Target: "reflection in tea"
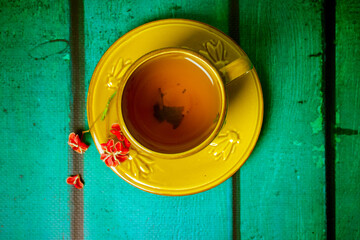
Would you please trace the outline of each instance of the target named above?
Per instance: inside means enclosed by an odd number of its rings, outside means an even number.
[[[185,55],[173,53],[158,56],[144,63],[135,70],[130,77],[125,87],[122,99],[122,109],[125,123],[129,131],[137,141],[146,147],[157,152],[170,153],[182,152],[191,149],[206,139],[214,129],[216,125],[221,107],[221,96],[217,83],[213,81],[208,70],[208,66],[199,63]]]

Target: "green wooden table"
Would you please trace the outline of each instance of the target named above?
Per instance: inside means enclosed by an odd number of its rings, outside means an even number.
[[[321,1],[307,0],[259,0],[223,1],[219,0],[139,1],[94,1],[6,0],[0,2],[0,119],[1,135],[0,180],[0,239],[285,239],[341,239],[360,239],[360,66],[360,2],[356,0]],[[182,18],[198,20],[214,26],[231,36],[248,54],[257,69],[263,89],[265,107],[263,128],[258,142],[251,156],[235,176],[213,189],[199,194],[182,197],[167,197],[150,194],[134,188],[118,177],[99,160],[99,155],[93,143],[85,155],[76,155],[66,143],[70,132],[87,126],[85,109],[87,91],[92,73],[102,55],[114,41],[130,30],[149,21],[166,18]],[[64,182],[73,173],[81,173],[85,181],[84,190],[77,190]]]

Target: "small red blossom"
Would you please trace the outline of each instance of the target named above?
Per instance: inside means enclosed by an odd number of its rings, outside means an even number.
[[[119,124],[117,123],[113,123],[115,124],[112,124],[110,132],[115,135],[118,139],[120,141],[124,141],[126,139],[122,132]]]
[[[131,143],[127,140],[129,139],[125,138],[123,143],[125,147],[125,148],[129,148],[131,145]]]
[[[111,139],[106,143],[101,144],[101,147],[104,152],[99,159],[103,160],[108,167],[115,167],[126,160],[128,158],[129,148],[125,146],[127,145],[125,143],[124,145],[120,142],[116,142],[118,143],[114,144],[114,140]]]
[[[89,146],[82,142],[77,134],[76,134],[72,132],[69,136],[69,140],[68,143],[73,150],[81,154],[85,152],[89,147]]]
[[[78,189],[82,189],[84,186],[84,184],[81,179],[79,173],[78,175],[74,175],[67,178],[66,181],[68,184],[73,185]]]
[[[124,135],[121,130],[120,125],[117,123],[113,123],[115,124],[112,124],[110,132],[115,135],[118,139],[118,140],[122,142],[122,143],[125,148],[129,148],[131,144],[128,140]]]

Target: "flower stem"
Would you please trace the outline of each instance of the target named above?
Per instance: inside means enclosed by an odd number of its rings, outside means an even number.
[[[109,108],[109,106],[112,100],[115,96],[117,92],[116,90],[109,98],[106,106],[103,112],[101,119],[103,121],[105,118]]]
[[[83,136],[85,133],[89,133],[92,128],[93,128],[95,124],[100,118],[101,117],[102,122],[105,118],[109,108],[110,104],[112,100],[115,96],[117,92],[116,90],[109,98],[105,108],[103,112],[99,114],[95,120],[89,128],[88,130],[82,131],[81,141],[83,137]]]
[[[89,130],[82,131],[82,134],[80,140],[81,142],[85,133],[89,133],[90,132],[90,128]]]

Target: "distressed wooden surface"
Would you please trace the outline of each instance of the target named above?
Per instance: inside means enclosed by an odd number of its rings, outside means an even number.
[[[336,11],[336,69],[336,126],[335,130],[336,152],[335,169],[336,179],[336,235],[338,239],[360,239],[360,157],[360,137],[359,133],[360,129],[360,70],[359,66],[360,60],[360,1],[338,1]]]
[[[204,1],[129,1],[27,1],[1,1],[0,6],[0,119],[2,144],[0,162],[0,239],[241,239],[325,239],[326,233],[324,120],[322,113],[323,101],[323,25],[324,1],[297,0],[223,1],[218,0]],[[81,161],[77,162],[66,142],[75,122],[86,124],[86,119],[74,119],[74,114],[85,117],[85,96],[76,91],[86,92],[95,66],[103,54],[114,41],[130,30],[146,22],[166,18],[184,18],[198,20],[214,26],[234,37],[252,60],[258,72],[264,92],[265,114],[262,132],[255,150],[236,177],[207,192],[185,197],[165,197],[146,193],[131,186],[119,178],[101,161],[93,144]],[[359,202],[359,130],[360,108],[359,93],[360,5],[358,1],[336,1],[336,117],[335,140],[336,160],[335,165],[336,189],[336,233],[338,239],[359,239],[360,213]],[[73,190],[64,181],[75,169],[81,169],[86,186],[79,195],[80,201],[73,201]],[[84,4],[83,12],[77,29],[83,31],[71,39],[70,6],[74,2]],[[81,56],[71,56],[69,40],[79,41]],[[71,76],[71,66],[83,66],[77,73],[84,76]],[[72,102],[74,96],[80,97],[79,108]],[[74,87],[74,77],[77,83],[82,89]]]
[[[240,234],[242,239],[324,239],[326,233],[325,198],[324,131],[322,127],[323,120],[321,110],[323,102],[321,89],[322,81],[322,24],[321,20],[322,10],[321,2],[307,1],[290,1],[282,0],[274,1],[262,0],[260,1],[240,1],[239,39],[240,44],[254,62],[256,67],[263,87],[265,107],[263,129],[255,150],[248,160],[240,170],[240,181],[238,190],[240,199]]]
[[[1,11],[0,20],[0,51],[1,55],[0,68],[0,123],[2,143],[0,147],[0,239],[69,239],[70,233],[70,223],[69,188],[64,184],[68,173],[68,149],[66,145],[69,129],[70,71],[69,65],[70,61],[68,40],[69,36],[69,15],[67,2],[33,1],[1,1],[0,6]]]

